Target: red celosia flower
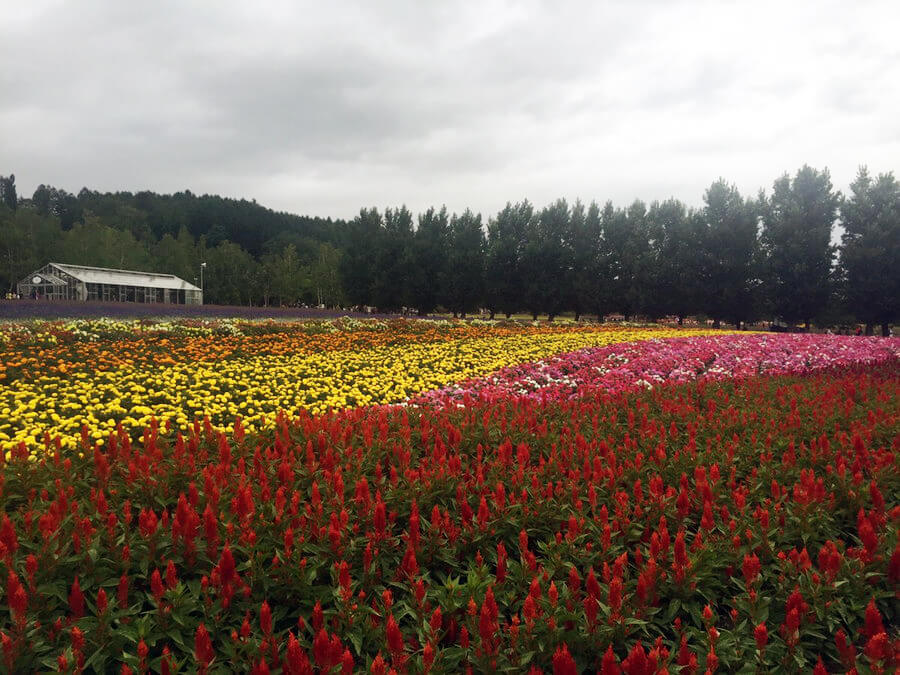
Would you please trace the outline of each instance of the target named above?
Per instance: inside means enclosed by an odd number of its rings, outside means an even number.
[[[15,529],[7,514],[4,513],[2,521],[0,524],[0,550],[4,551],[5,555],[11,558],[18,548],[18,542]]]
[[[354,660],[352,655],[349,649],[345,649],[342,656],[341,661],[341,675],[352,675],[354,668]]]
[[[875,604],[873,596],[868,604],[865,611],[865,624],[862,632],[867,638],[871,638],[880,633],[885,632],[881,615]]]
[[[69,595],[69,605],[72,616],[76,620],[80,618],[84,615],[85,600],[80,586],[77,574],[71,588]]]
[[[154,569],[153,573],[151,574],[150,585],[151,592],[156,600],[157,604],[161,603],[165,590],[160,573],[158,569]]]
[[[7,593],[8,603],[12,612],[14,619],[19,622],[25,621],[25,614],[27,610],[28,597],[17,575],[11,569],[8,573],[7,586]]]
[[[175,568],[173,561],[169,560],[167,565],[166,572],[166,589],[174,589],[177,584],[177,576]]]
[[[324,615],[320,599],[317,600],[312,613],[311,622],[314,632],[317,633],[321,630],[324,624]]]
[[[129,579],[125,574],[122,574],[119,581],[117,589],[117,601],[120,609],[126,609],[128,605]]]
[[[425,645],[423,649],[422,659],[423,661],[423,669],[425,673],[429,673],[433,664],[435,656],[434,648],[430,642]]]
[[[195,631],[194,654],[201,672],[206,672],[207,668],[213,660],[214,654],[212,643],[208,631],[202,622]]]
[[[507,552],[502,542],[498,542],[497,547],[497,555],[496,580],[498,584],[503,583],[506,577]]]
[[[289,632],[286,659],[284,666],[286,671],[290,675],[312,675],[313,670],[305,652],[292,632]]]
[[[835,634],[835,641],[836,647],[845,666],[852,667],[856,660],[856,650],[852,643],[850,643],[844,630],[841,627]]]
[[[618,615],[622,605],[623,597],[623,582],[621,576],[614,576],[609,585],[608,600],[608,604],[612,612],[613,617],[619,616]]]
[[[392,657],[396,660],[398,656],[402,654],[404,650],[404,643],[402,634],[392,613],[388,617],[386,625],[386,636],[388,648],[391,653]]]
[[[160,667],[161,665],[161,675],[171,675],[173,671],[174,665],[172,662],[172,658],[170,650],[168,646],[163,648],[163,652]]]
[[[600,675],[620,675],[621,671],[611,645],[609,645],[604,655],[601,664]]]
[[[871,637],[867,642],[864,648],[864,652],[868,658],[873,664],[888,660],[892,651],[890,642],[885,632],[879,632]]]
[[[640,641],[633,648],[628,656],[622,663],[622,669],[625,675],[653,675],[656,670],[656,663],[654,659],[649,658],[645,650]]]
[[[764,622],[757,625],[754,630],[754,636],[758,650],[763,650],[768,642],[768,631]]]
[[[372,663],[371,670],[372,675],[386,675],[387,671],[387,666],[381,654],[378,653]]]
[[[138,642],[137,652],[139,659],[139,669],[141,673],[147,672],[147,660],[149,653],[149,649],[145,641],[142,639]]]
[[[761,565],[758,557],[754,554],[745,554],[742,569],[745,582],[748,586],[754,581],[755,581],[761,570]]]
[[[83,633],[77,626],[73,626],[71,633],[71,638],[72,650],[77,653],[83,651],[85,642]]]
[[[105,614],[108,606],[108,601],[106,591],[101,587],[98,591],[96,601],[97,611],[99,615]]]
[[[553,670],[554,675],[577,675],[578,671],[574,660],[569,651],[568,646],[564,643],[558,646],[554,653],[552,658]]]
[[[267,601],[263,601],[260,611],[260,627],[264,635],[268,637],[272,635],[272,616],[270,607]]]

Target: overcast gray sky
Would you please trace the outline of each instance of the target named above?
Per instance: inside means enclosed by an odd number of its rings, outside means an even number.
[[[29,196],[40,182],[68,189],[190,191],[250,198],[277,209],[312,215],[352,217],[362,205],[407,205],[417,212],[433,204],[494,214],[505,202],[526,197],[540,206],[559,196],[622,203],[676,196],[696,206],[707,186],[720,174],[750,194],[804,163],[829,168],[836,187],[845,190],[862,162],[875,172],[900,169],[900,1],[607,2],[397,1],[324,2],[0,1],[0,173],[15,172],[20,194]]]

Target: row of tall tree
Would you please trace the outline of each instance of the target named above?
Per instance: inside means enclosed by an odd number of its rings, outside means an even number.
[[[638,200],[626,207],[559,200],[539,209],[527,201],[509,203],[488,221],[469,210],[452,214],[444,207],[415,215],[404,206],[384,209],[365,208],[350,222],[301,217],[272,211],[252,202],[184,192],[173,195],[79,192],[76,196],[42,184],[28,200],[17,199],[14,176],[0,176],[0,281],[9,286],[49,260],[113,267],[165,271],[194,281],[201,261],[206,262],[206,301],[224,304],[283,304],[368,305],[387,312],[411,308],[425,315],[440,308],[462,315],[484,308],[494,313],[608,315],[659,317],[700,315],[737,324],[760,317],[780,319],[789,324],[857,320],[884,330],[900,315],[900,185],[891,173],[872,176],[862,167],[845,198],[833,188],[829,173],[804,166],[792,176],[785,174],[774,182],[771,192],[748,197],[721,178],[708,188],[698,209],[674,199],[648,204]],[[843,228],[839,247],[834,236],[836,226]]]
[[[559,200],[538,210],[529,202],[509,203],[483,227],[480,216],[468,211],[458,215],[432,209],[419,216],[417,228],[408,209],[364,209],[349,225],[350,234],[342,266],[344,290],[349,301],[392,310],[410,306],[425,314],[440,306],[461,314],[485,307],[493,314],[521,312],[556,316],[565,311],[602,316],[617,312],[628,318],[637,314],[649,317],[702,315],[737,325],[767,315],[789,324],[859,320],[871,327],[879,323],[884,333],[900,313],[900,186],[891,173],[872,178],[865,168],[861,169],[846,199],[834,190],[829,174],[804,165],[793,177],[785,175],[775,181],[771,193],[748,198],[721,178],[705,191],[702,208],[692,209],[675,199],[647,204],[639,200],[626,207]],[[832,242],[837,222],[843,227],[841,248]]]

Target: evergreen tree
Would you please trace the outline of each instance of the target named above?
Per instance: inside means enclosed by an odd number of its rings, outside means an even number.
[[[593,201],[586,211],[581,201],[576,201],[571,210],[568,236],[571,253],[571,273],[569,283],[570,297],[567,304],[574,310],[576,322],[583,313],[593,311],[596,305],[594,290],[598,272],[597,265],[601,240],[600,212],[597,204]]]
[[[609,278],[609,305],[612,310],[621,312],[627,321],[644,307],[652,282],[652,259],[646,205],[637,199],[627,210],[615,209],[609,203],[603,212],[603,236],[602,261],[605,276]]]
[[[569,222],[570,212],[566,200],[560,199],[542,210],[529,229],[523,269],[527,271],[524,287],[526,304],[535,319],[539,313],[547,312],[550,321],[563,310],[572,296],[571,286],[573,264]]]
[[[700,303],[701,275],[702,268],[700,259],[703,243],[701,226],[697,219],[681,201],[674,199],[669,199],[663,202],[653,202],[648,213],[648,220],[651,224],[650,230],[654,233],[650,271],[651,292],[645,300],[645,310],[651,316],[676,315],[681,323],[686,316],[697,311]]]
[[[775,181],[772,197],[765,201],[761,241],[765,262],[765,287],[770,305],[775,314],[791,325],[802,319],[808,329],[811,323],[828,305],[832,286],[832,264],[836,249],[831,243],[832,230],[841,198],[833,190],[828,169],[820,172],[804,164],[791,181],[787,173]]]
[[[460,215],[453,214],[450,224],[449,273],[448,278],[446,305],[455,314],[464,317],[468,313],[477,310],[484,296],[484,263],[485,239],[482,227],[481,215],[467,209]]]
[[[866,324],[866,332],[870,335],[874,324],[880,324],[883,337],[890,335],[889,325],[900,317],[900,185],[892,173],[880,174],[873,180],[865,167],[861,167],[855,180],[851,185],[851,196],[841,205],[841,218],[844,231],[842,237],[841,266],[844,277],[844,291],[849,310]]]
[[[410,285],[410,304],[416,308],[420,316],[434,311],[444,296],[448,273],[448,258],[450,243],[450,228],[448,211],[445,206],[438,211],[431,207],[418,217],[418,227],[414,235],[413,248],[413,266]]]
[[[703,275],[704,289],[702,304],[704,312],[713,318],[717,327],[721,319],[726,319],[737,325],[751,318],[756,300],[757,274],[754,262],[758,259],[757,212],[754,202],[743,199],[735,186],[720,178],[706,191],[701,216],[705,232]]]
[[[397,311],[410,304],[414,265],[413,243],[414,235],[412,214],[405,206],[395,209],[385,209],[384,224],[378,246],[375,250],[375,270],[373,290],[373,301],[380,311]]]
[[[16,211],[18,206],[18,200],[15,182],[15,175],[11,173],[8,177],[0,175],[0,201],[8,208],[12,211]]]
[[[382,218],[375,207],[369,209],[363,208],[358,216],[348,224],[345,235],[344,254],[340,263],[340,273],[347,300],[354,305],[370,305],[374,303],[373,295],[376,273],[376,254],[379,249],[382,232]]]
[[[526,200],[514,205],[509,202],[488,225],[486,261],[486,303],[492,314],[499,311],[508,317],[523,306],[522,288],[525,283],[523,256],[528,234],[534,217],[534,207]]]

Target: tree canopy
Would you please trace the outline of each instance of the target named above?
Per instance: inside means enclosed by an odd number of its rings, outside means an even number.
[[[750,199],[721,177],[709,186],[698,209],[674,199],[621,206],[559,199],[537,209],[527,200],[509,202],[488,220],[468,209],[452,215],[446,207],[428,209],[416,216],[408,207],[364,208],[350,222],[276,212],[251,201],[182,192],[164,196],[149,191],[101,193],[84,188],[75,194],[42,183],[28,199],[17,196],[14,175],[0,176],[0,282],[12,291],[19,279],[50,261],[164,272],[198,283],[203,262],[206,302],[222,304],[304,304],[375,307],[383,311],[413,310],[425,315],[439,309],[461,315],[484,309],[506,315],[521,312],[552,317],[562,313],[684,318],[693,314],[739,325],[759,317],[808,323],[839,311],[885,331],[900,311],[900,186],[891,172],[873,177],[862,167],[846,200],[833,189],[829,172],[803,165],[793,176],[785,174],[774,181],[771,193]],[[840,252],[831,239],[839,215],[843,230]]]

